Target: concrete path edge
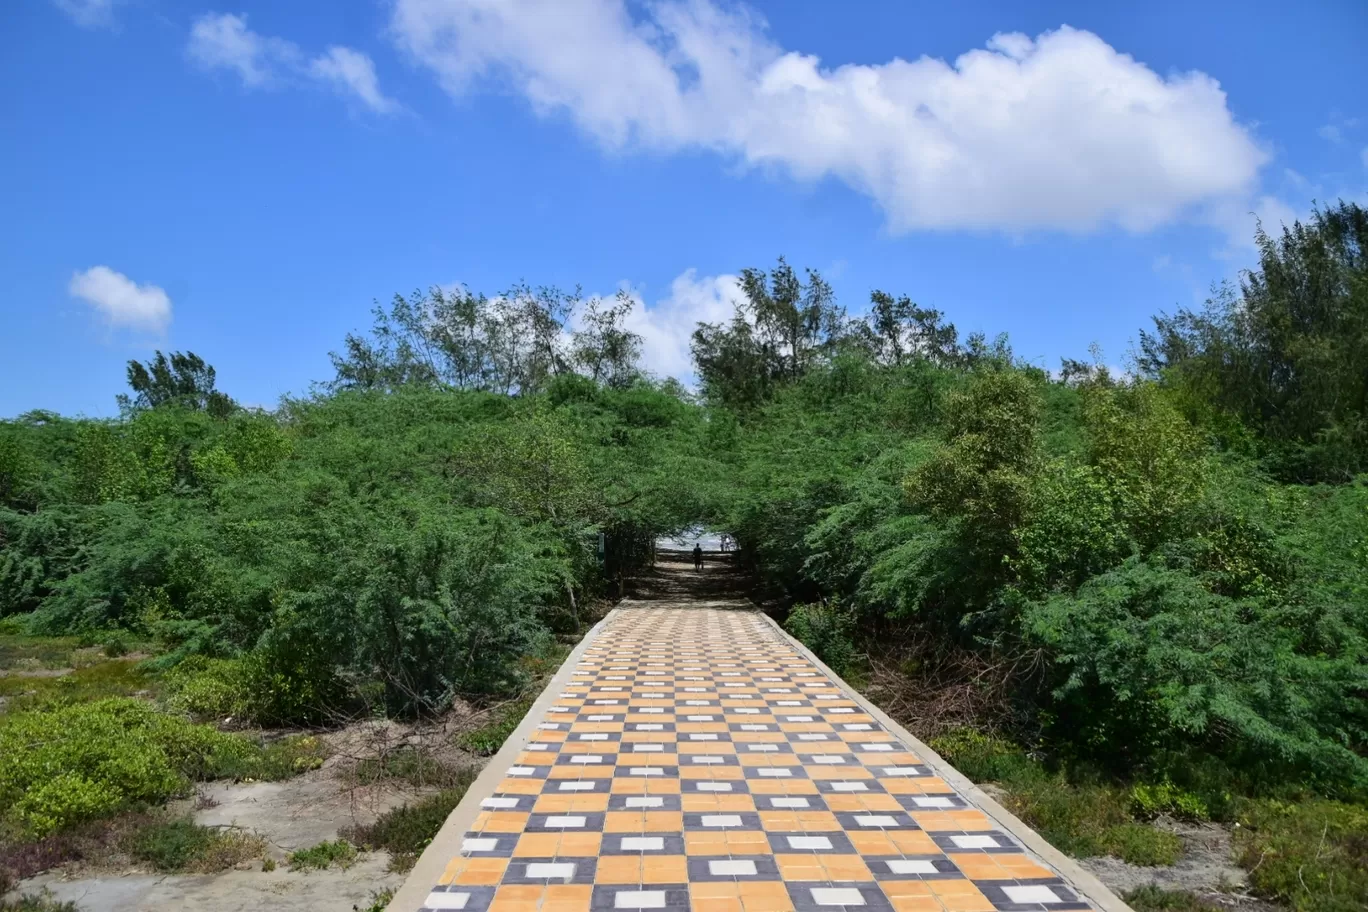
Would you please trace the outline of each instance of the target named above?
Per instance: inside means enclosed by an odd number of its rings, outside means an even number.
[[[824,663],[806,646],[786,632],[778,622],[767,613],[757,610],[780,636],[834,681],[839,681],[854,700],[881,724],[911,746],[914,752],[944,780],[979,807],[986,815],[1052,867],[1100,912],[1133,912],[1132,908],[1095,877],[1049,843],[1029,826],[1007,810],[934,751],[852,687]]]
[[[452,859],[459,856],[462,839],[481,810],[482,800],[492,794],[544,718],[546,709],[559,697],[577,668],[582,656],[620,609],[615,607],[588,631],[567,657],[529,709],[522,721],[487,764],[420,857],[386,908],[386,912],[416,912],[439,880]]]

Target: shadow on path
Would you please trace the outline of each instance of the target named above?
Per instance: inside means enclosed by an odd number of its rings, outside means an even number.
[[[624,606],[651,607],[730,607],[751,609],[755,608],[745,597],[750,581],[748,575],[737,566],[735,552],[705,552],[703,570],[695,570],[690,552],[659,550],[655,566],[646,568],[627,582]]]

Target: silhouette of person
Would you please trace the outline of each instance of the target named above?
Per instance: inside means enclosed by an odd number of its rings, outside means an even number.
[[[693,550],[694,565],[696,570],[701,570],[703,562],[703,552],[700,545],[696,544]]]

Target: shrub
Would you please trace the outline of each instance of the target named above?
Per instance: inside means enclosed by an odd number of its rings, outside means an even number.
[[[266,848],[265,840],[256,836],[224,831],[195,824],[191,818],[186,817],[151,824],[137,832],[130,841],[130,853],[136,859],[150,864],[155,870],[165,873],[187,872],[210,873],[229,869],[246,860],[260,856]]]
[[[1239,863],[1248,870],[1251,884],[1258,894],[1287,905],[1297,912],[1347,912],[1368,908],[1368,808],[1325,800],[1291,803],[1273,800],[1247,801],[1239,810],[1235,841]]]
[[[412,747],[404,746],[376,758],[366,758],[357,763],[354,774],[358,782],[369,785],[379,782],[400,780],[416,787],[449,786],[468,780],[469,774],[464,770],[442,762],[427,753]]]
[[[1131,787],[1130,795],[1133,812],[1139,817],[1150,818],[1165,813],[1182,819],[1197,820],[1210,819],[1210,812],[1206,803],[1201,796],[1180,788],[1167,779],[1157,784],[1137,784]]]
[[[1193,893],[1185,890],[1168,890],[1152,884],[1134,889],[1125,893],[1122,898],[1137,912],[1214,912],[1224,907],[1219,903],[1208,901]]]
[[[364,909],[357,905],[353,905],[353,912],[385,912],[395,893],[394,889],[388,888],[382,890],[372,892],[370,902]]]
[[[0,719],[0,817],[39,837],[81,821],[103,816],[137,801],[158,802],[187,791],[192,780],[207,777],[217,768],[259,754],[259,748],[244,739],[162,713],[143,701],[116,697],[87,704],[12,713]]]
[[[838,675],[844,675],[853,668],[857,655],[853,641],[854,616],[837,603],[795,605],[791,610],[785,624],[787,631],[810,649],[829,667]]]
[[[6,901],[0,893],[0,912],[80,912],[79,906],[75,902],[69,901],[59,901],[53,898],[49,892],[45,891],[39,894],[24,894],[16,899]]]
[[[458,745],[467,750],[480,756],[489,756],[497,752],[520,723],[534,702],[530,696],[496,708],[490,721],[478,728],[463,732],[457,738]]]
[[[476,775],[476,771],[468,769],[464,782],[412,804],[407,804],[384,813],[372,825],[354,829],[348,835],[359,844],[370,849],[383,849],[392,853],[391,870],[402,871],[410,869],[419,855],[436,835],[451,813],[459,803]]]
[[[358,853],[356,847],[344,839],[331,841],[323,841],[311,847],[290,853],[288,858],[290,870],[322,870],[334,865],[345,869],[354,863]]]

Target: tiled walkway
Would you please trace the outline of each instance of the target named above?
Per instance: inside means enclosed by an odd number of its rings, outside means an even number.
[[[1065,881],[942,779],[920,758],[756,612],[698,609],[619,609],[584,650],[574,671],[491,793],[466,796],[480,808],[422,908],[471,912],[557,912],[653,909],[719,912],[814,912],[852,908],[880,912],[1019,912],[1092,908]]]

